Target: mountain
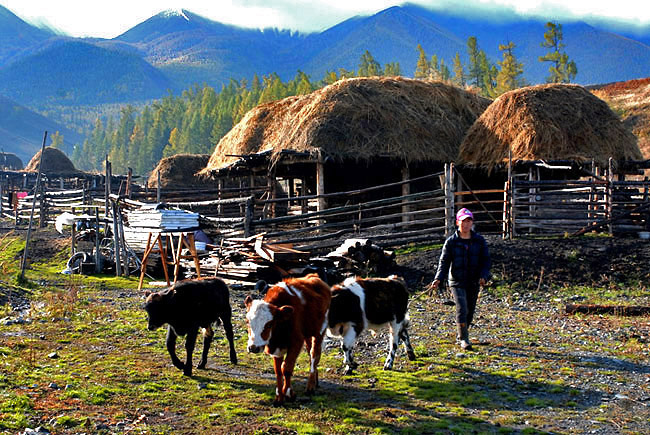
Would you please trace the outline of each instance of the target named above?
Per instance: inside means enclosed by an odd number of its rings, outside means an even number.
[[[157,98],[163,95],[171,85],[166,76],[137,55],[125,51],[108,49],[82,40],[69,38],[51,38],[33,53],[14,61],[0,69],[0,94],[13,98],[23,104],[36,106],[53,101],[65,105],[81,105],[138,101]]]
[[[463,62],[467,63],[467,38],[476,35],[479,47],[484,50],[493,63],[502,59],[498,46],[512,41],[516,43],[515,55],[524,65],[525,78],[531,83],[543,83],[548,73],[548,65],[537,60],[547,52],[540,44],[543,40],[546,22],[542,20],[531,20],[513,16],[493,17],[479,17],[432,11],[423,7],[409,4],[390,8],[368,17],[354,17],[319,34],[310,35],[299,48],[303,52],[314,51],[312,58],[303,66],[303,70],[320,79],[327,70],[334,70],[340,67],[357,70],[361,55],[367,48],[381,65],[398,60],[404,75],[413,76],[418,58],[417,43],[421,44],[429,58],[434,54],[443,59],[450,70],[455,53],[459,53]],[[578,66],[577,84],[603,83],[647,76],[650,70],[650,47],[639,41],[597,28],[582,22],[563,23],[565,50]]]
[[[456,52],[467,65],[467,38],[474,36],[493,64],[503,57],[497,47],[510,41],[516,43],[515,54],[524,65],[524,76],[530,84],[545,82],[549,65],[537,61],[546,51],[541,45],[546,24],[544,20],[525,19],[512,12],[481,15],[460,9],[455,12],[435,11],[411,4],[388,8],[374,15],[353,17],[319,33],[305,34],[269,29],[247,29],[210,20],[187,10],[161,12],[111,40],[66,38],[50,34],[27,24],[5,9],[0,7],[0,54],[5,53],[4,64],[0,62],[0,93],[31,107],[134,103],[164,96],[170,89],[176,93],[198,83],[218,87],[232,79],[251,79],[254,74],[265,75],[276,71],[284,81],[294,77],[298,70],[305,71],[314,82],[322,79],[326,71],[357,70],[361,55],[367,49],[379,63],[398,62],[405,77],[413,75],[418,57],[417,45],[421,44],[428,56],[437,55],[450,69]],[[647,76],[650,67],[650,33],[643,31],[616,32],[582,22],[563,22],[565,50],[578,67],[577,83],[586,85],[627,80]]]
[[[73,144],[79,144],[83,142],[83,136],[58,124],[47,118],[28,109],[5,97],[0,95],[0,151],[15,153],[26,164],[41,148],[44,131],[48,131],[48,144],[50,144],[52,135],[57,131],[63,136],[64,142],[63,150],[68,152],[72,150]]]
[[[25,49],[40,43],[55,35],[50,31],[41,29],[25,22],[10,11],[4,7],[0,5],[0,67],[13,57],[21,53]]]
[[[162,71],[176,84],[178,89],[185,89],[195,83],[205,83],[217,85],[232,79],[250,78],[254,74],[286,73],[284,68],[286,53],[304,38],[300,35],[286,31],[249,29],[215,22],[186,10],[165,11],[139,24],[112,41],[131,44],[143,53],[144,59]]]

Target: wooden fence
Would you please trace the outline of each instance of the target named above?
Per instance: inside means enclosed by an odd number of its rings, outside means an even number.
[[[575,234],[593,230],[613,234],[635,233],[650,230],[650,204],[648,192],[650,185],[649,180],[627,181],[616,181],[609,178],[605,180],[554,180],[534,181],[513,179],[513,187],[509,193],[506,208],[509,212],[508,216],[509,232],[512,237],[530,234]]]
[[[460,207],[468,207],[474,212],[480,233],[501,234],[505,237],[553,234],[576,234],[592,230],[616,234],[633,233],[650,230],[650,183],[647,179],[631,181],[614,180],[613,176],[576,180],[531,180],[525,176],[512,175],[502,189],[478,189],[466,183],[462,173],[449,163],[443,171],[408,180],[344,192],[272,198],[268,186],[246,186],[224,189],[161,190],[115,186],[61,190],[51,186],[36,194],[35,218],[45,225],[63,212],[95,214],[95,207],[99,209],[98,219],[112,221],[112,202],[119,202],[118,211],[141,206],[145,202],[162,201],[170,206],[200,213],[202,226],[213,238],[244,237],[264,233],[266,242],[278,244],[290,243],[299,248],[317,250],[334,246],[347,238],[370,238],[384,248],[417,242],[440,241],[454,230],[454,214]],[[34,193],[19,200],[15,209],[6,192],[1,192],[0,214],[5,218],[12,217],[19,226],[28,220]]]

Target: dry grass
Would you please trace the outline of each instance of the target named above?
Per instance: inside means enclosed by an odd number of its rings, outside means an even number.
[[[161,159],[157,166],[152,172],[147,182],[148,186],[155,188],[157,185],[157,175],[160,171],[161,188],[193,187],[206,185],[206,181],[197,175],[198,172],[205,168],[210,156],[206,154],[178,154],[173,156]]]
[[[638,145],[645,159],[650,159],[650,77],[647,78],[614,83],[592,91],[597,96],[606,101],[616,110],[621,113],[621,117],[624,123],[638,138]]]
[[[552,84],[528,87],[509,92],[496,99],[469,130],[460,148],[461,161],[490,168],[507,160],[510,147],[513,160],[557,160],[590,161],[593,157],[599,164],[606,164],[608,158],[641,160],[642,156],[635,136],[627,129],[608,105],[581,86]]]
[[[23,162],[16,154],[7,152],[0,152],[0,168],[11,170],[21,170],[23,167]]]
[[[308,95],[290,97],[254,108],[219,142],[207,166],[207,170],[220,168],[236,160],[238,156],[269,150],[277,157],[280,151],[288,149],[316,155],[320,154],[339,159],[370,159],[377,156],[390,157],[406,161],[419,161],[424,160],[447,161],[456,160],[459,145],[466,131],[488,105],[490,101],[472,93],[443,83],[390,77],[366,77],[342,80]]]
[[[46,147],[44,150],[44,156],[41,170],[42,172],[71,173],[76,173],[80,172],[74,166],[68,157],[61,151],[52,147]],[[33,172],[38,171],[41,154],[39,150],[32,158],[25,168],[25,172]]]

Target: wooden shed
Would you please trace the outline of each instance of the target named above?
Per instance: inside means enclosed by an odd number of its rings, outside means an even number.
[[[204,187],[207,185],[214,185],[214,182],[198,175],[207,165],[210,155],[204,154],[178,154],[173,156],[162,158],[149,177],[147,182],[148,188],[156,188],[160,179],[160,188],[188,189],[186,188]]]
[[[203,173],[219,177],[257,175],[288,180],[288,194],[321,194],[359,188],[416,177],[420,174],[438,172],[445,163],[456,159],[461,141],[468,129],[488,105],[490,101],[471,92],[438,82],[424,81],[395,77],[362,77],[342,80],[307,95],[290,97],[254,108],[218,143]]]
[[[613,182],[624,180],[626,173],[640,174],[639,168],[629,164],[633,161],[641,163],[643,157],[637,144],[637,139],[606,103],[581,86],[569,84],[547,84],[523,88],[503,94],[491,104],[468,131],[460,147],[459,162],[468,165],[466,179],[476,188],[502,187],[507,179],[508,200],[504,210],[508,209],[511,233],[516,223],[518,231],[573,231],[585,226],[626,213],[643,201],[643,185],[618,185]],[[616,203],[623,204],[617,211]],[[641,220],[637,214],[634,220]]]
[[[0,170],[19,170],[23,169],[23,163],[21,159],[17,155],[13,153],[4,152],[0,152]]]
[[[636,137],[626,127],[606,103],[581,86],[569,84],[546,84],[518,89],[501,95],[481,115],[467,133],[460,147],[459,161],[491,171],[498,167],[504,168],[511,156],[512,161],[519,164],[544,161],[549,168],[553,166],[548,162],[583,163],[591,164],[592,160],[602,167],[606,167],[610,157],[616,161],[639,160],[643,158],[638,146]]]

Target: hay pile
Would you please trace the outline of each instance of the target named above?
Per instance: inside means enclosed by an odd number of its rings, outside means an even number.
[[[607,104],[582,87],[575,85],[549,84],[523,88],[503,94],[492,103],[469,130],[460,148],[460,161],[492,169],[495,165],[507,161],[510,146],[513,160],[553,160],[590,161],[593,157],[600,165],[606,165],[608,158],[640,160],[642,156],[635,137],[622,123]]]
[[[173,156],[161,159],[160,161],[149,177],[147,183],[150,188],[156,188],[157,182],[158,172],[160,172],[161,187],[168,189],[195,187],[200,187],[214,184],[215,183],[196,174],[205,168],[210,156],[206,154],[178,154]]]
[[[467,91],[442,83],[390,77],[362,77],[342,80],[307,95],[290,97],[254,108],[218,143],[205,171],[222,167],[238,159],[227,155],[246,155],[272,149],[274,157],[284,149],[323,155],[338,159],[370,160],[377,156],[394,158],[406,161],[450,161],[456,159],[459,146],[466,131],[488,105],[490,101]]]
[[[42,173],[67,174],[74,174],[81,173],[74,166],[68,157],[61,150],[51,147],[46,147],[44,150],[44,155],[41,169]],[[39,164],[41,155],[41,151],[38,151],[32,158],[24,170],[27,172],[37,172],[39,168]]]
[[[23,163],[21,159],[17,155],[13,153],[4,152],[0,152],[0,169],[9,170],[19,170],[23,169]]]

